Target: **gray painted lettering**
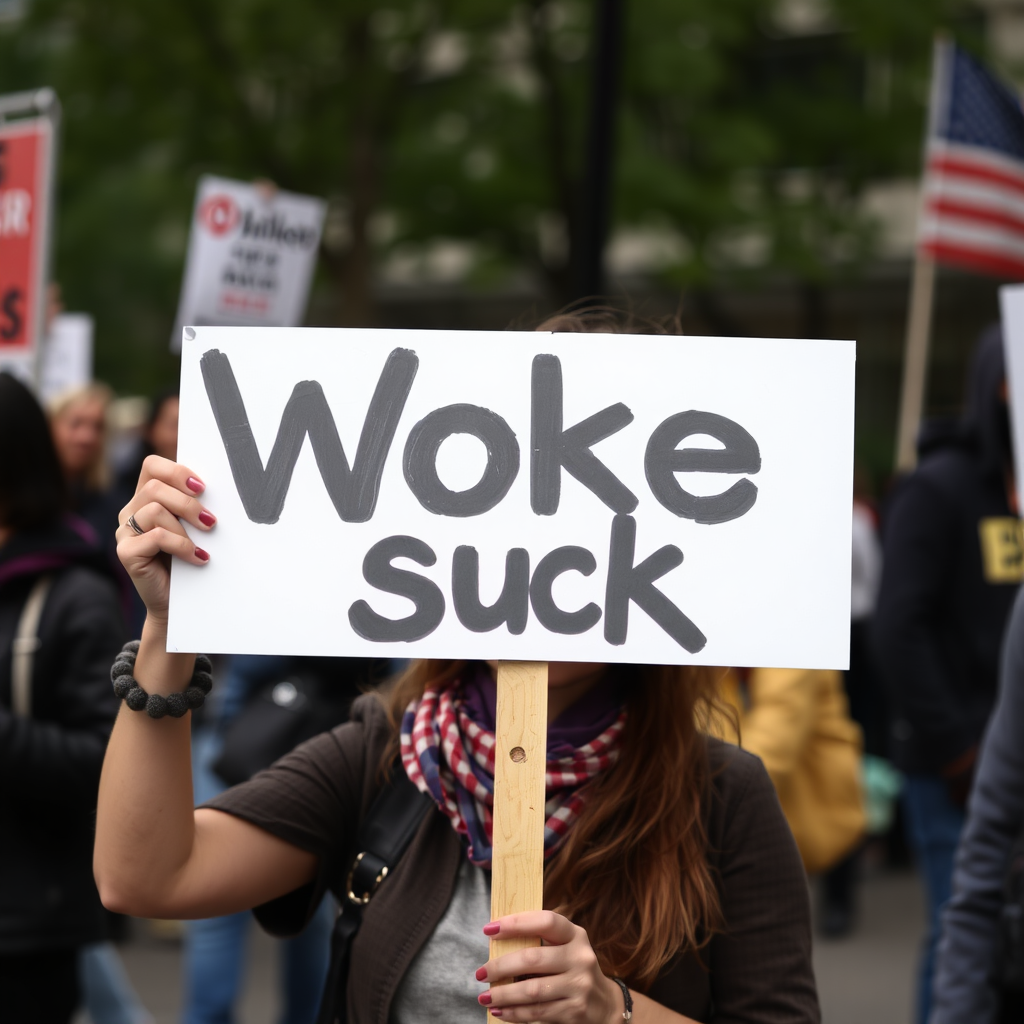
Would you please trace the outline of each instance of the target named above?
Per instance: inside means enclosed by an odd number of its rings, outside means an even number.
[[[215,349],[205,352],[200,363],[206,390],[243,508],[250,520],[264,525],[278,522],[299,453],[307,433],[322,479],[338,515],[346,522],[367,522],[372,516],[376,505],[383,468],[418,367],[418,359],[414,351],[395,348],[388,357],[370,402],[351,470],[321,385],[316,380],[296,383],[282,416],[275,443],[264,468],[228,356]]]
[[[665,545],[640,563],[634,566],[636,521],[630,516],[618,515],[613,518],[611,535],[608,576],[606,589],[604,635],[608,642],[615,645],[623,645],[627,637],[629,607],[630,601],[635,603],[688,652],[696,653],[706,645],[706,638],[690,619],[679,610],[653,583],[683,562],[683,552],[675,545]]]
[[[557,512],[560,498],[561,470],[566,470],[616,513],[631,513],[638,504],[637,498],[590,450],[593,445],[617,432],[634,420],[632,412],[622,403],[607,407],[567,429],[563,429],[563,386],[560,360],[555,355],[538,354],[532,362],[531,507],[536,515],[553,515]]]
[[[520,453],[515,434],[501,416],[485,408],[468,404],[456,404],[433,410],[413,427],[406,444],[403,466],[407,483],[423,507],[434,514],[453,517],[468,517],[482,514],[497,505],[507,493],[519,471]],[[441,482],[436,470],[436,457],[442,443],[450,436],[459,433],[472,434],[486,446],[487,465],[479,482],[472,487],[460,492],[452,491]]]
[[[592,602],[573,612],[564,611],[555,604],[552,594],[552,587],[555,579],[564,572],[577,571],[586,576],[590,576],[596,568],[596,561],[590,550],[577,546],[563,546],[555,549],[542,558],[535,569],[530,585],[530,600],[538,621],[551,632],[569,635],[583,633],[592,627],[601,618],[601,611],[598,605]]]
[[[760,452],[756,441],[743,427],[726,417],[708,412],[690,410],[671,416],[656,428],[649,440],[645,455],[645,474],[653,494],[664,507],[678,516],[691,519],[703,524],[720,524],[744,515],[755,503],[758,489],[749,479],[739,480],[719,495],[697,496],[683,489],[674,475],[681,472],[742,473],[756,474],[761,468]],[[716,438],[726,446],[722,449],[676,448],[684,438],[703,433]]]
[[[430,580],[414,572],[397,568],[390,563],[396,558],[407,558],[426,567],[436,564],[436,556],[433,550],[421,540],[408,536],[392,536],[381,540],[370,548],[363,561],[363,576],[367,583],[379,590],[411,599],[417,608],[410,615],[394,620],[381,616],[364,600],[353,602],[348,614],[351,626],[360,637],[375,642],[410,642],[422,639],[439,627],[445,612],[445,601],[440,589]]]
[[[466,545],[455,548],[452,565],[452,598],[456,615],[463,626],[474,632],[488,632],[507,622],[508,632],[514,635],[522,634],[526,628],[528,613],[529,554],[525,548],[513,548],[506,553],[505,576],[500,596],[494,604],[486,606],[481,603],[479,593],[479,555],[476,548]]]

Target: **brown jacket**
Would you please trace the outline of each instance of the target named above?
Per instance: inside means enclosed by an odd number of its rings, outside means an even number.
[[[706,818],[710,850],[727,927],[700,952],[682,951],[647,992],[653,999],[696,1020],[728,1024],[810,1024],[820,1019],[812,967],[808,893],[803,868],[770,781],[759,760],[731,746],[712,739],[709,752],[716,779]],[[377,793],[379,765],[390,733],[386,716],[377,698],[367,695],[353,705],[352,721],[301,746],[264,772],[206,805],[234,814],[320,857],[316,882],[255,910],[258,919],[271,934],[286,935],[300,931],[328,888],[342,899],[359,822]],[[402,978],[439,921],[451,898],[462,851],[460,840],[444,815],[428,815],[405,855],[369,904],[353,947],[348,996],[351,1024],[387,1024],[392,1000]]]

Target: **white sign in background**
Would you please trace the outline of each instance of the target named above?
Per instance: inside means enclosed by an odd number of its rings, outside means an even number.
[[[604,661],[825,668],[844,668],[848,661],[855,346],[854,342],[569,334],[316,329],[278,330],[197,327],[184,333],[179,456],[207,485],[202,501],[219,517],[213,532],[189,531],[212,557],[205,567],[173,564],[168,649],[184,651]],[[258,451],[258,478],[278,438],[284,410],[299,382],[318,381],[351,464],[378,381],[395,348],[414,351],[418,366],[384,464],[372,518],[346,523],[332,504],[308,436],[303,439],[277,522],[252,522],[243,507],[204,381],[201,358],[218,367],[218,399],[225,424],[230,420],[230,388],[223,387],[226,357]],[[447,516],[424,508],[423,452],[435,411],[459,403],[499,415],[516,439],[520,465],[504,497],[481,515]],[[657,499],[645,471],[645,451],[658,426],[688,409],[709,412],[734,422],[755,441],[761,468],[755,473],[685,472],[663,474],[693,495],[717,496],[744,479],[756,486],[756,501],[742,515],[710,525],[677,515]],[[618,513],[562,468],[556,513],[538,515],[531,506],[531,380],[536,356],[556,356],[562,373],[563,429],[622,402],[633,420],[593,446],[592,453],[636,499],[635,509]],[[707,640],[687,647],[631,600],[624,642],[611,642],[605,634],[611,535],[615,529],[624,548],[635,523],[634,565],[668,545],[667,570],[652,584]],[[481,633],[465,628],[453,605],[452,557],[468,545],[478,550],[480,602],[490,606],[502,594],[508,550],[527,550],[533,593],[524,630],[515,636],[505,624]],[[394,568],[414,572],[434,595],[434,627],[413,642],[366,639],[366,620],[400,620],[416,611],[414,602],[364,579],[364,560],[376,544],[393,551],[394,537],[412,538],[420,559],[395,558]],[[469,491],[486,475],[486,446],[471,434],[454,433],[436,451],[436,474],[449,493]],[[565,571],[548,586],[536,570],[546,555],[564,546],[592,554],[593,572]],[[585,608],[592,625],[580,633],[553,632],[551,603],[567,613]],[[704,434],[680,440],[679,449],[722,449],[722,442]],[[421,460],[410,484],[403,461],[412,434]],[[619,564],[619,583],[638,582]],[[617,610],[610,610],[621,631],[621,584]],[[384,587],[397,579],[385,564]]]
[[[86,385],[93,379],[93,354],[94,320],[90,315],[82,313],[60,313],[52,318],[45,342],[42,348],[39,369],[39,392],[45,403],[65,391]]]
[[[1024,284],[1000,287],[1000,299],[1007,382],[1015,465],[1016,484],[1019,508],[1024,509]]]
[[[171,346],[177,352],[183,324],[210,325],[298,326],[303,320],[316,261],[326,208],[324,200],[217,177],[201,177],[194,207],[183,283]]]

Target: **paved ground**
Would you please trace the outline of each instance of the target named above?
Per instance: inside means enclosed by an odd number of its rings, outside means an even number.
[[[915,875],[906,872],[879,874],[868,879],[863,886],[860,925],[850,938],[838,941],[817,940],[815,948],[815,967],[825,1024],[910,1024],[919,941],[923,931],[924,913],[921,887]]]
[[[919,884],[910,873],[882,873],[870,877],[863,885],[860,926],[853,936],[843,941],[820,941],[815,949],[815,964],[826,1024],[910,1024],[914,968],[922,919]],[[157,1024],[179,1024],[180,990],[180,946],[176,941],[154,937],[138,926],[135,938],[122,949],[125,966]],[[276,1024],[279,1010],[276,958],[272,942],[254,927],[246,991],[238,1024]]]

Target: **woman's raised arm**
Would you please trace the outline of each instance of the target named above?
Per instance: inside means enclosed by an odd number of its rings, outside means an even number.
[[[215,916],[248,908],[298,888],[315,877],[316,857],[228,814],[210,810],[194,811],[190,756],[190,717],[153,719],[122,706],[107,750],[99,792],[94,870],[101,897],[107,908],[140,916],[186,918]],[[205,485],[185,466],[151,455],[144,464],[137,492],[119,515],[118,554],[147,607],[147,618],[135,667],[135,678],[146,692],[164,695],[185,690],[194,670],[195,654],[167,654],[166,639],[170,558],[176,557],[195,565],[205,564],[210,556],[189,539],[179,518],[203,531],[212,529],[217,519],[198,500]]]

